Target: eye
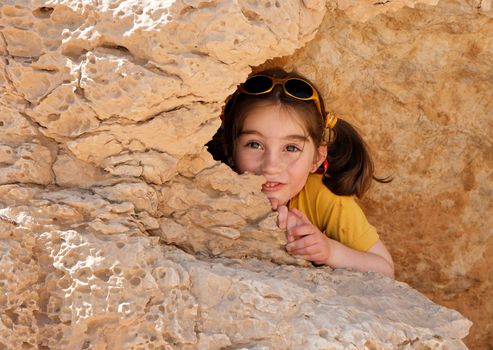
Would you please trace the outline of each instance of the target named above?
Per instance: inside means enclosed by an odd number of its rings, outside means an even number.
[[[245,146],[248,148],[257,149],[261,149],[262,147],[260,143],[255,141],[252,141],[248,142]]]
[[[297,145],[290,144],[285,146],[285,150],[288,152],[300,152],[302,149]]]

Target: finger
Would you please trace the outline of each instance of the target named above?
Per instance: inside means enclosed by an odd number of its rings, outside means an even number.
[[[277,208],[278,216],[278,226],[283,229],[286,229],[287,227],[288,209],[287,207],[283,205],[284,206],[280,206]]]
[[[296,226],[292,228],[288,229],[288,235],[292,237],[295,241],[306,236],[313,235],[317,233],[318,229],[314,226],[311,224],[305,224],[297,226]]]
[[[279,200],[276,198],[268,198],[271,204],[271,206],[273,210],[277,210],[279,205]]]
[[[311,223],[309,219],[307,217],[303,212],[296,208],[292,208],[291,211],[298,219],[305,223]]]
[[[323,257],[323,254],[319,253],[315,253],[317,254],[300,254],[302,255],[295,254],[291,254],[295,257],[306,260],[310,261],[318,265],[325,265],[327,264],[327,260]]]
[[[295,240],[295,238],[290,234],[290,230],[298,225],[298,218],[294,215],[288,211],[287,218],[287,223],[286,228],[288,231],[288,242],[291,242]]]
[[[291,242],[295,240],[296,238],[291,234],[291,230],[298,226],[299,224],[299,220],[297,216],[290,212],[292,211],[288,210],[287,217],[287,222],[286,226],[288,237],[288,242]]]
[[[314,245],[303,247],[292,251],[288,251],[289,254],[296,257],[314,262],[318,264],[323,264],[327,261],[327,257],[324,253],[324,252],[319,245],[315,244]]]
[[[317,244],[313,244],[311,245],[307,244],[297,245],[292,245],[288,244],[286,248],[287,248],[287,250],[290,254],[299,256],[303,255],[310,256],[318,254],[320,250]],[[294,242],[292,243],[296,243],[298,242]]]
[[[295,240],[286,244],[286,249],[290,252],[295,251],[299,249],[314,245],[316,242],[315,240],[311,239],[311,236],[305,236],[305,237]]]

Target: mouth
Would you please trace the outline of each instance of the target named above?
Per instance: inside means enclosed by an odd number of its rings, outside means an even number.
[[[269,181],[262,185],[262,192],[272,192],[280,190],[285,184],[284,183]]]

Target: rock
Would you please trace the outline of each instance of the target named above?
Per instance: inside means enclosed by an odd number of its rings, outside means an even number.
[[[456,311],[434,303],[412,287],[478,321],[468,346],[487,345],[490,325],[484,321],[490,301],[476,297],[488,289],[490,243],[487,194],[491,192],[491,149],[488,93],[491,89],[491,9],[487,2],[423,1],[406,0],[380,3],[365,1],[181,1],[167,2],[131,1],[87,2],[64,0],[47,4],[24,1],[0,3],[0,348],[87,349],[221,349],[225,348],[274,349],[413,349],[462,349],[472,323]],[[375,187],[363,204],[397,262],[399,282],[375,274],[316,267],[285,252],[286,234],[276,226],[276,216],[260,189],[264,178],[249,174],[237,175],[229,167],[214,160],[204,147],[219,127],[223,103],[252,70],[265,63],[295,67],[318,83],[331,109],[362,127],[375,154],[377,168],[396,175],[392,185]]]

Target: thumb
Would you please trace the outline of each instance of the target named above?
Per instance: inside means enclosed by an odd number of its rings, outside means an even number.
[[[270,202],[271,206],[273,210],[277,210],[279,206],[279,200],[276,198],[268,198]]]

